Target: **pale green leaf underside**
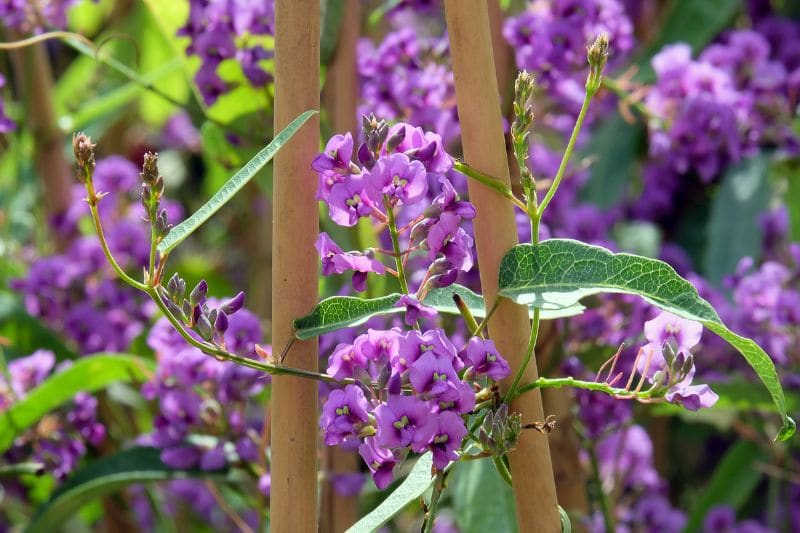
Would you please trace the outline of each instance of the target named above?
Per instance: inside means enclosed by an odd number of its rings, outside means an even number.
[[[623,253],[615,254],[606,249],[567,239],[551,239],[536,245],[525,244],[516,246],[505,255],[501,262],[499,277],[500,294],[517,302],[545,309],[556,309],[572,306],[585,296],[601,293],[624,293],[638,295],[657,307],[687,319],[698,321],[725,340],[740,352],[762,380],[783,420],[783,426],[777,438],[786,441],[795,431],[794,421],[787,415],[784,396],[774,364],[767,354],[753,341],[734,334],[722,322],[713,307],[699,295],[695,287],[676,273],[672,267],[661,261]]]
[[[347,533],[369,533],[377,530],[406,507],[410,503],[421,497],[432,484],[434,479],[431,474],[432,460],[432,454],[428,452],[420,457],[404,481],[382,502],[372,511],[347,530]]]
[[[27,529],[28,533],[59,531],[70,517],[88,503],[100,497],[115,492],[132,484],[185,478],[195,476],[208,476],[214,473],[196,471],[176,470],[164,465],[160,459],[160,449],[146,447],[136,447],[96,460],[74,474],[51,495],[50,499],[40,507]]]
[[[254,175],[270,162],[279,149],[285,145],[307,120],[318,112],[311,109],[299,115],[264,148],[260,151],[237,172],[202,206],[188,218],[174,228],[170,232],[158,246],[158,253],[164,254],[170,251],[190,235],[226,203],[252,179]]]
[[[297,339],[303,340],[341,329],[361,325],[373,317],[398,313],[404,311],[404,307],[395,307],[401,296],[398,292],[383,297],[370,299],[347,296],[335,296],[324,299],[309,314],[294,321]],[[442,313],[460,314],[452,298],[456,293],[466,302],[475,318],[482,318],[486,316],[483,297],[465,287],[458,285],[452,285],[447,287],[434,289],[429,292],[423,303]],[[541,313],[541,319],[551,319],[580,314],[585,309],[582,305],[576,304],[562,309],[548,310]]]
[[[153,362],[132,355],[122,354],[96,354],[79,359],[67,369],[51,376],[0,415],[0,454],[11,446],[15,437],[34,425],[47,413],[69,401],[79,392],[93,392],[104,388],[113,382],[124,381],[144,381],[153,372]]]

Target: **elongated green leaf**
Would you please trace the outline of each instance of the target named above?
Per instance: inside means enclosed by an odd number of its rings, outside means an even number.
[[[405,480],[376,508],[347,530],[347,533],[369,533],[375,531],[385,524],[393,517],[405,508],[408,504],[421,497],[432,484],[435,478],[431,475],[432,461],[432,454],[428,452],[420,457]]]
[[[724,339],[742,354],[763,382],[783,420],[783,427],[776,438],[787,440],[795,431],[795,423],[787,414],[784,395],[772,360],[756,343],[733,333],[725,326],[712,306],[699,295],[695,287],[676,273],[672,267],[661,261],[623,253],[615,254],[606,249],[572,240],[552,239],[535,246],[528,244],[515,246],[501,261],[499,279],[500,294],[519,303],[547,309],[563,308],[574,304],[586,296],[601,293],[624,293],[638,295],[657,307],[687,319],[697,321]]]
[[[323,3],[320,43],[320,62],[324,65],[328,65],[335,54],[338,42],[343,19],[345,2],[338,0],[328,0]]]
[[[158,246],[159,253],[163,254],[170,251],[192,233],[226,203],[251,180],[253,176],[267,164],[281,147],[285,145],[306,121],[318,112],[311,110],[303,113],[296,118],[263,149],[256,154],[250,161],[228,180],[219,191],[191,216],[176,227],[172,229],[165,239]]]
[[[400,312],[403,308],[394,306],[402,295],[394,293],[383,297],[372,299],[362,299],[357,297],[343,296],[335,296],[324,299],[313,309],[311,313],[294,321],[295,335],[298,339],[303,340],[344,328],[357,326],[376,316]]]
[[[716,468],[708,484],[700,497],[696,499],[684,531],[688,533],[701,530],[704,518],[709,510],[716,505],[728,505],[737,509],[746,503],[760,481],[763,475],[755,466],[758,461],[763,460],[764,454],[759,448],[757,444],[742,440],[733,445],[726,453]]]
[[[456,519],[460,533],[481,533],[489,531],[506,532],[512,533],[517,531],[516,512],[513,491],[500,476],[490,459],[484,459],[460,463],[449,482]]]
[[[725,276],[734,273],[740,258],[750,256],[757,260],[761,252],[763,236],[758,224],[758,215],[768,209],[771,193],[767,176],[768,170],[768,158],[763,154],[748,159],[726,171],[722,178],[721,185],[712,203],[707,236],[708,240],[704,260],[704,274],[711,282],[719,286]]]
[[[71,478],[53,492],[49,500],[40,507],[26,530],[31,533],[59,531],[64,522],[84,505],[98,498],[116,491],[135,483],[149,482],[203,476],[209,476],[208,472],[171,469],[160,460],[160,450],[148,447],[135,447],[95,461],[73,474]]]
[[[153,362],[132,355],[122,354],[97,354],[79,359],[69,368],[50,377],[0,415],[0,454],[9,448],[15,437],[33,425],[47,413],[72,399],[76,393],[84,391],[89,392],[101,389],[114,382],[125,381],[144,381],[153,370]]]

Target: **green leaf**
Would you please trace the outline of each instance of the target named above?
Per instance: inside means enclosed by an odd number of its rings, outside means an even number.
[[[750,256],[757,260],[760,255],[763,237],[758,222],[758,215],[768,209],[771,196],[770,186],[767,178],[768,170],[768,157],[764,154],[760,154],[728,169],[723,175],[721,185],[713,200],[708,227],[707,243],[704,261],[704,274],[714,284],[719,286],[725,276],[734,273],[740,258]]]
[[[160,461],[160,449],[148,447],[136,447],[97,460],[77,471],[62,485],[54,491],[49,500],[40,507],[27,528],[28,533],[59,531],[63,523],[86,504],[98,498],[136,483],[159,481],[192,477],[209,476],[208,472],[172,469]]]
[[[727,28],[734,17],[741,9],[742,2],[738,0],[675,0],[658,37],[647,49],[637,63],[639,71],[635,77],[636,81],[647,82],[654,80],[654,72],[649,60],[666,45],[671,43],[682,42],[689,44],[696,53],[715,38],[723,29]]]
[[[707,512],[716,505],[728,505],[738,510],[750,497],[764,475],[756,468],[756,464],[764,459],[764,454],[756,444],[748,441],[740,440],[729,449],[716,468],[708,484],[700,497],[696,499],[684,531],[689,532],[700,531]]]
[[[408,504],[420,498],[432,484],[435,478],[431,475],[432,461],[432,454],[428,452],[420,457],[404,481],[379,505],[372,511],[347,530],[347,533],[361,533],[374,532],[405,508]]]
[[[462,462],[452,476],[450,483],[454,512],[460,533],[480,533],[488,531],[499,531],[512,533],[518,530],[516,520],[516,511],[513,491],[500,476],[489,459]]]
[[[318,111],[310,110],[298,116],[265,147],[254,156],[250,161],[228,180],[224,186],[208,201],[186,220],[171,230],[167,236],[158,246],[159,253],[163,254],[170,251],[192,233],[226,203],[251,180],[253,176],[269,162],[280,148],[286,144],[303,124]]]
[[[403,307],[394,307],[402,295],[394,293],[383,297],[372,299],[362,299],[357,297],[343,296],[334,296],[325,299],[315,306],[311,313],[294,321],[295,335],[298,339],[303,340],[341,329],[356,326],[364,323],[374,316],[384,315],[404,311]]]
[[[0,454],[8,449],[16,436],[20,434],[40,420],[42,416],[69,401],[79,392],[91,392],[104,388],[112,383],[120,381],[144,381],[152,372],[154,366],[152,362],[133,355],[104,353],[92,355],[79,359],[71,367],[51,376],[0,415]]]
[[[320,62],[324,65],[328,65],[335,54],[339,38],[344,12],[344,8],[345,2],[338,0],[327,0],[323,3],[320,48]]]
[[[460,314],[458,309],[453,299],[453,294],[458,294],[467,305],[475,318],[485,318],[486,312],[483,297],[466,287],[456,284],[447,287],[432,289],[425,298],[423,303],[436,309],[437,311],[450,314]],[[575,305],[560,309],[542,311],[539,318],[545,320],[550,319],[562,318],[581,314],[586,308],[577,302]],[[529,315],[533,315],[532,309]]]
[[[584,297],[600,293],[624,293],[638,295],[657,307],[687,319],[697,321],[724,339],[741,353],[762,380],[783,420],[783,426],[776,438],[787,440],[795,432],[795,423],[787,414],[784,395],[772,360],[756,343],[733,333],[723,324],[713,307],[699,295],[695,287],[676,273],[672,267],[661,261],[623,253],[615,254],[604,248],[566,239],[551,239],[534,246],[529,244],[517,245],[508,252],[501,261],[499,277],[499,294],[519,303],[546,309],[563,308],[574,304]]]

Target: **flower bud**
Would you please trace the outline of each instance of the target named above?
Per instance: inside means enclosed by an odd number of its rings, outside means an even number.
[[[154,186],[159,177],[157,163],[158,155],[151,152],[144,153],[144,156],[142,170],[140,176],[143,182],[150,187]]]
[[[387,152],[391,153],[405,140],[406,134],[406,127],[402,127],[397,129],[392,135],[392,136],[387,139],[386,144],[386,148]]]
[[[168,281],[166,287],[167,292],[170,298],[173,299],[175,294],[177,290],[178,284],[177,282],[178,276],[176,272]]]
[[[422,161],[427,161],[431,159],[435,153],[436,149],[436,141],[431,141],[424,146],[407,152],[407,154],[412,160],[414,159]]]
[[[223,335],[228,328],[229,324],[227,315],[224,311],[219,311],[217,315],[216,319],[214,323],[214,329],[219,333]]]
[[[201,303],[205,302],[208,290],[207,282],[204,279],[199,282],[195,288],[191,291],[189,299],[190,303],[194,306]]]
[[[214,330],[209,319],[205,315],[201,314],[196,322],[195,326],[196,330],[205,341],[209,341],[213,338]]]
[[[358,149],[357,156],[359,163],[366,167],[369,171],[374,167],[375,161],[373,154],[370,151],[366,143],[362,143]]]
[[[233,314],[242,308],[244,304],[245,300],[245,296],[244,292],[240,291],[237,295],[230,300],[221,307],[221,310],[228,314]]]
[[[587,57],[590,67],[590,71],[586,81],[586,91],[591,96],[595,94],[600,88],[602,80],[602,72],[607,62],[609,45],[609,35],[605,32],[601,32],[587,50]]]
[[[91,143],[91,139],[83,133],[73,134],[73,150],[75,157],[80,169],[77,175],[78,180],[83,184],[87,179],[91,179],[93,171],[95,167],[95,155],[94,150],[96,145]]]

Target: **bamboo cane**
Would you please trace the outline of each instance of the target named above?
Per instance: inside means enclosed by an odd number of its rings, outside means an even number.
[[[273,346],[284,346],[292,337],[292,319],[308,312],[317,302],[317,260],[314,244],[318,231],[317,202],[315,198],[317,179],[309,165],[319,149],[319,119],[314,116],[276,155],[274,161],[273,276]],[[318,390],[316,381],[276,375],[272,381],[271,532],[276,533],[311,532],[317,529],[318,510],[317,497]],[[275,131],[280,131],[295,117],[306,110],[319,108],[319,30],[320,0],[276,0],[275,64]],[[317,341],[295,341],[285,361],[289,365],[310,370],[318,370]]]
[[[361,7],[360,0],[344,0],[343,13],[336,50],[330,64],[327,76],[325,96],[332,127],[335,133],[351,132],[355,135],[357,127],[356,107],[359,93],[356,51],[357,42],[360,35]],[[350,527],[358,518],[358,497],[341,495],[334,490],[333,484],[330,479],[323,488],[321,511],[320,531],[324,533],[340,533]],[[325,469],[330,476],[358,472],[359,458],[355,451],[349,451],[335,446],[326,448],[324,453]]]
[[[486,0],[444,0],[452,56],[464,156],[470,165],[509,184],[509,171],[502,129],[500,105],[492,51]],[[518,523],[520,532],[559,532],[560,523],[551,463],[546,436],[527,430],[521,436],[517,448],[509,457],[514,486]],[[485,301],[491,306],[497,291],[499,261],[506,251],[517,243],[517,231],[512,204],[491,189],[469,180],[470,198],[478,212],[474,226],[481,280]],[[519,367],[528,343],[530,325],[526,309],[504,299],[488,325],[490,335],[513,369]],[[522,413],[525,423],[544,419],[541,394],[522,394],[511,405],[512,410]],[[526,382],[537,378],[537,371],[534,358],[523,378]]]

